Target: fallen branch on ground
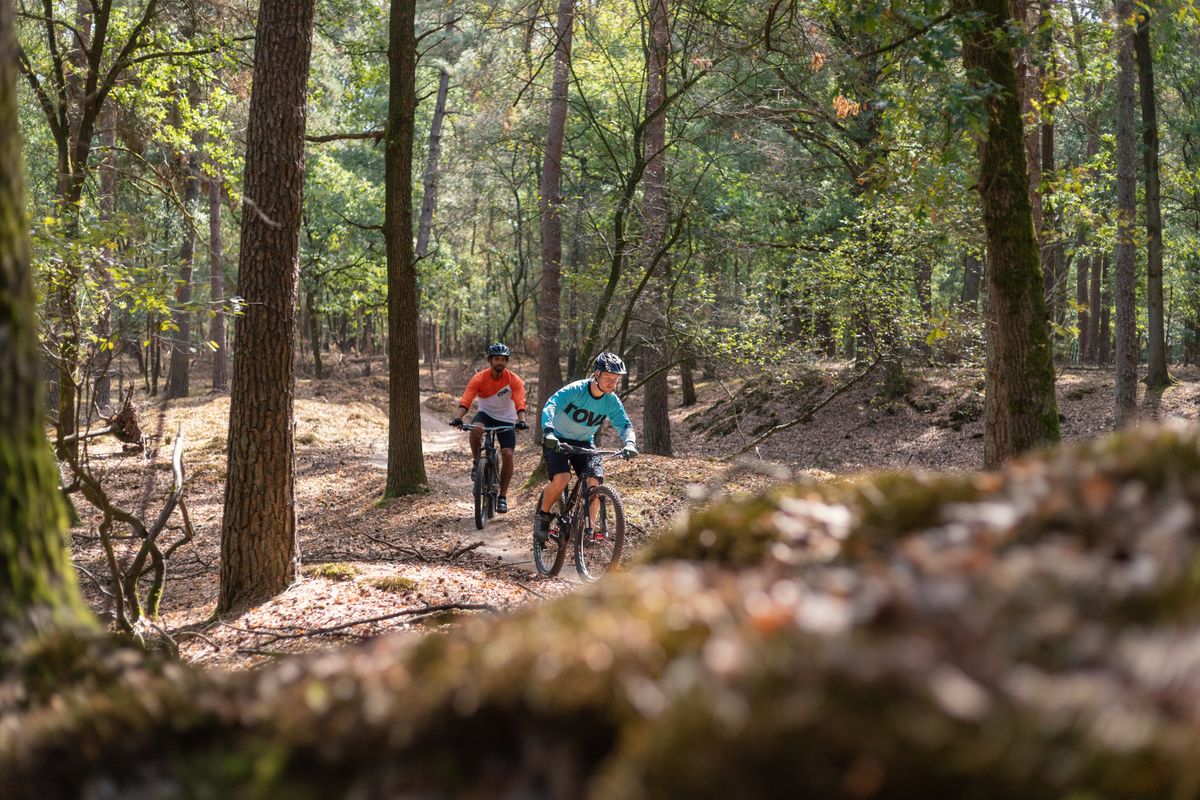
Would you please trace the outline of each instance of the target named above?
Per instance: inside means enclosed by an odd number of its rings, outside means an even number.
[[[429,559],[415,549],[388,541],[382,538],[374,536],[368,533],[362,532],[361,535],[377,543],[382,544],[392,549],[419,560],[424,563],[430,563]]]
[[[485,544],[484,540],[479,540],[470,545],[462,546],[457,546],[447,554],[443,556],[443,560],[447,561],[451,561]]]
[[[459,610],[486,611],[495,613],[499,610],[490,604],[452,603],[437,605],[411,608],[376,617],[362,619],[324,628],[298,628],[298,626],[283,626],[277,630],[299,630],[295,633],[276,633],[260,630],[237,628],[233,626],[226,626],[235,630],[256,635],[271,637],[269,642],[302,638],[333,633],[360,625],[376,623],[407,616],[423,616],[444,611]]]

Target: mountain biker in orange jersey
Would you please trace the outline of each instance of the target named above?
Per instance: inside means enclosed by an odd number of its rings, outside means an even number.
[[[543,446],[549,484],[544,491],[541,508],[537,509],[535,536],[542,542],[546,538],[554,506],[569,483],[571,467],[580,476],[587,474],[589,487],[603,482],[603,464],[600,456],[566,455],[557,451],[560,440],[576,447],[594,448],[594,436],[607,418],[623,440],[623,455],[627,460],[637,455],[635,432],[621,401],[613,392],[621,376],[627,373],[626,365],[616,354],[605,352],[596,357],[592,377],[568,384],[560,389],[545,402],[542,411]]]
[[[478,397],[478,412],[472,421],[477,427],[472,430],[469,439],[472,452],[472,480],[474,480],[480,452],[482,436],[481,428],[515,424],[516,430],[527,430],[525,382],[507,368],[511,350],[502,343],[494,343],[486,349],[489,367],[475,374],[469,381],[460,401],[458,416],[449,421],[455,427],[463,425],[463,417],[469,409],[474,398]],[[501,449],[502,461],[499,492],[496,509],[497,513],[508,513],[506,495],[513,471],[513,455],[516,439],[515,430],[501,430],[496,433]]]

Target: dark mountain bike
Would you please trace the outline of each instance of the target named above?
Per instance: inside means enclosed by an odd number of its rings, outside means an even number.
[[[534,537],[534,564],[541,575],[549,577],[559,574],[565,558],[568,541],[574,545],[576,570],[582,580],[592,582],[619,565],[624,545],[625,519],[622,499],[613,487],[603,484],[588,488],[585,475],[576,477],[568,492],[564,492],[555,505],[547,540],[541,543]],[[558,451],[570,455],[597,455],[604,459],[622,456],[622,451],[605,451],[582,448],[560,443]],[[538,494],[537,509],[541,508],[542,494]]]
[[[500,478],[499,450],[496,446],[495,432],[505,430],[516,430],[514,425],[482,427],[468,422],[455,426],[468,433],[475,429],[481,429],[483,433],[479,457],[474,466],[473,494],[474,502],[474,518],[477,529],[483,530],[494,515],[499,494]]]

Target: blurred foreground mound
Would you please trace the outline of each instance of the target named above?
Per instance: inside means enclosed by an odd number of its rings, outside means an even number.
[[[449,635],[387,640],[313,659],[286,661],[256,674],[213,675],[96,643],[50,643],[29,665],[25,680],[0,687],[0,786],[5,797],[576,797],[1063,798],[1192,798],[1200,792],[1200,437],[1193,429],[1146,429],[1025,459],[994,475],[886,475],[852,483],[790,487],[768,497],[716,503],[664,537],[638,567],[585,591],[510,618],[473,620]]]

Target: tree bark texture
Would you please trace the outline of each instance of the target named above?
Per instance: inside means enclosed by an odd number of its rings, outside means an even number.
[[[647,118],[644,146],[646,164],[643,187],[643,238],[642,257],[644,269],[652,282],[652,290],[647,305],[651,322],[644,351],[647,373],[659,372],[647,380],[644,387],[643,428],[640,443],[646,452],[668,456],[673,455],[669,413],[668,370],[662,369],[671,358],[668,346],[665,287],[668,283],[669,258],[666,252],[669,223],[669,203],[666,173],[666,112],[670,33],[668,0],[650,0],[648,7],[649,21],[649,37],[647,57]]]
[[[1133,34],[1134,49],[1137,66],[1142,129],[1142,144],[1147,240],[1147,304],[1148,366],[1146,382],[1149,387],[1158,388],[1167,386],[1172,381],[1168,372],[1163,290],[1163,250],[1160,190],[1159,142],[1155,83],[1150,36],[1151,13],[1146,6],[1137,6],[1137,24]]]
[[[44,419],[40,390],[36,313],[24,201],[24,185],[17,116],[16,89],[17,46],[13,28],[13,11],[10,2],[0,2],[0,344],[0,400],[5,418],[0,427],[0,664],[16,654],[17,648],[30,639],[61,629],[87,626],[91,619],[78,593],[74,573],[64,543],[68,517],[58,489],[58,475],[43,431]]]
[[[415,0],[391,0],[389,28],[389,105],[385,157],[385,230],[388,278],[389,424],[388,461],[385,496],[392,497],[423,491],[427,481],[423,458],[420,426],[418,312],[415,254],[413,248],[412,181],[412,158],[415,129],[415,67],[416,63]]]
[[[1133,0],[1117,0],[1117,91],[1116,136],[1117,169],[1116,238],[1114,248],[1116,320],[1115,324],[1116,354],[1116,376],[1115,391],[1116,417],[1118,425],[1130,424],[1136,418],[1137,376],[1139,350],[1136,326],[1136,275],[1135,252],[1136,196],[1136,158],[1134,88],[1135,78],[1133,31],[1124,23],[1134,14]]]
[[[1030,185],[1024,149],[1024,137],[1014,64],[1013,45],[1006,31],[1009,21],[1007,0],[955,0],[956,11],[978,13],[980,20],[963,34],[963,59],[973,84],[994,86],[985,102],[988,119],[986,133],[979,143],[980,191],[987,246],[986,278],[988,295],[987,332],[988,348],[985,387],[985,465],[992,467],[1017,454],[1059,438],[1054,371],[1045,307],[1044,289],[1030,204]]]
[[[1040,116],[1035,108],[1035,101],[1040,104],[1043,100],[1038,70],[1034,62],[1034,52],[1031,46],[1014,47],[1014,62],[1028,180],[1027,190],[1035,234],[1037,238],[1040,258],[1042,252],[1045,223],[1041,189],[1042,179],[1041,162],[1041,127],[1038,121]],[[1033,0],[1012,0],[1010,5],[1012,16],[1021,30],[1037,31],[1038,15],[1034,13]],[[1043,304],[1050,310],[1048,301],[1053,295],[1053,275],[1047,270],[1042,269],[1043,289],[1047,302]]]
[[[246,302],[245,314],[237,319],[222,540],[222,564],[218,611],[224,613],[277,594],[298,578],[299,559],[294,502],[294,352],[300,225],[302,213],[306,92],[312,40],[313,0],[263,0],[256,29],[254,80],[250,105],[244,187],[247,203],[242,219],[238,286]]]
[[[190,390],[191,341],[191,325],[192,313],[189,307],[192,299],[195,240],[194,220],[199,194],[199,148],[189,156],[185,181],[184,205],[186,216],[183,222],[179,262],[180,273],[175,288],[175,306],[172,310],[173,331],[171,337],[171,353],[168,380],[165,392],[167,399],[188,397]]]
[[[214,171],[209,180],[210,295],[211,307],[215,313],[210,324],[209,338],[215,347],[212,364],[212,391],[228,391],[229,373],[229,361],[225,329],[225,291],[223,246],[221,224],[222,175],[214,163]]]
[[[538,376],[538,404],[549,397],[563,382],[560,360],[562,242],[562,161],[568,105],[568,93],[574,12],[574,0],[559,0],[555,32],[554,70],[551,93],[549,118],[539,191],[542,261],[538,321],[539,361]],[[540,435],[540,415],[535,415],[538,424],[534,435]]]

